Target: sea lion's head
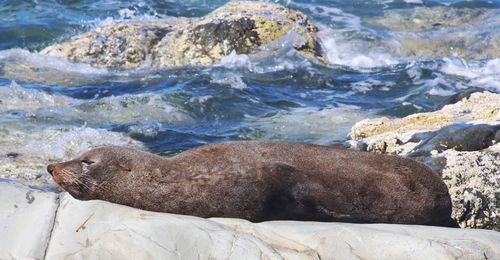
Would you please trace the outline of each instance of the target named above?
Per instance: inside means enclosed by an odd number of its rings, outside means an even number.
[[[138,151],[123,147],[113,146],[105,146],[90,150],[68,161],[48,165],[47,170],[51,175],[54,181],[74,197],[81,200],[103,199],[110,189],[118,187],[122,184],[127,182],[127,175],[130,173],[140,157],[135,155]]]

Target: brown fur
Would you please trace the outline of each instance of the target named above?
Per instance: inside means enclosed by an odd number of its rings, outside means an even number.
[[[48,169],[55,181],[78,200],[100,199],[147,210],[207,217],[224,217],[241,218],[256,222],[267,220],[305,220],[368,223],[398,223],[449,226],[451,219],[451,202],[447,187],[438,175],[425,166],[415,161],[398,157],[302,143],[251,141],[242,141],[208,145],[186,151],[171,158],[167,158],[128,148],[112,146],[96,148],[70,161],[49,165]]]

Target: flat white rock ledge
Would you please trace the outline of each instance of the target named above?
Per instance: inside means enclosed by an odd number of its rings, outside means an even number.
[[[39,191],[11,182],[2,181],[0,184],[0,259],[43,259],[49,240],[58,204],[57,202],[58,198],[57,194],[53,193]]]
[[[26,193],[31,191],[24,187],[12,184],[0,183],[0,198],[3,202],[0,206],[0,259],[23,259],[27,258],[44,259],[487,259],[500,259],[500,232],[485,230],[457,229],[419,226],[376,224],[353,224],[281,221],[256,224],[236,219],[208,219],[161,213],[149,212],[101,201],[79,201],[66,194],[62,194],[55,220],[53,219],[57,206],[56,196],[50,193],[32,192],[36,197],[32,203],[27,203]],[[20,209],[22,205],[25,211],[12,213],[12,208]],[[13,207],[17,202],[18,208]]]
[[[277,259],[452,259],[500,259],[500,232],[484,230],[456,229],[419,226],[378,224],[372,225],[283,221],[254,224],[247,221],[235,219],[207,219],[169,214],[149,212],[100,201],[81,202],[64,194],[57,216],[56,225],[47,252],[47,259],[77,258],[82,259]]]

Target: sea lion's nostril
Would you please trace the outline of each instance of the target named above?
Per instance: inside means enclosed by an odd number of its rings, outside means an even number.
[[[54,171],[54,167],[55,168],[53,164],[49,164],[47,167],[47,169],[48,173],[52,176]]]

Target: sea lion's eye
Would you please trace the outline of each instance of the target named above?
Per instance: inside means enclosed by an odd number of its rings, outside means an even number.
[[[89,160],[82,160],[81,162],[86,165],[87,165],[87,166],[92,164],[96,162]]]

